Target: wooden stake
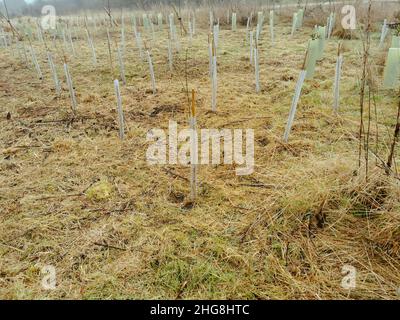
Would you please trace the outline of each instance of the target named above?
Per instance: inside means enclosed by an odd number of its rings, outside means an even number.
[[[192,98],[190,111],[191,115],[190,118],[191,140],[191,172],[190,177],[191,193],[190,197],[192,202],[196,201],[197,191],[197,171],[198,165],[197,167],[198,157],[198,147],[196,123],[196,100],[195,91],[196,90],[192,89]]]

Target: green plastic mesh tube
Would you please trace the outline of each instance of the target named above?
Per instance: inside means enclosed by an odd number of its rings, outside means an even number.
[[[391,48],[400,48],[400,36],[394,36],[392,37]]]
[[[387,60],[384,72],[384,88],[389,89],[395,88],[399,86],[400,84],[400,48],[390,48],[389,51]]]
[[[291,36],[293,36],[295,31],[297,27],[298,15],[299,14],[295,13],[293,15],[292,25]]]
[[[296,29],[300,29],[302,27],[304,18],[304,11],[303,9],[299,9],[297,15],[297,20]]]
[[[325,46],[326,31],[326,27],[318,27],[317,31],[319,44],[318,47],[318,51],[317,60],[319,61],[323,59],[324,50]]]
[[[313,40],[309,40],[309,46],[308,53],[306,61],[305,68],[307,72],[306,75],[306,79],[312,79],[314,75],[318,53],[319,47],[319,39],[315,39]]]

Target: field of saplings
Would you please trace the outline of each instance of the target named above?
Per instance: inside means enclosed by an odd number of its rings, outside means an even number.
[[[10,16],[7,12],[0,15],[0,299],[400,299],[400,6],[394,2],[367,2],[343,9],[343,5],[301,5],[227,6],[157,5],[146,11],[108,7],[60,15],[49,6],[41,15]]]

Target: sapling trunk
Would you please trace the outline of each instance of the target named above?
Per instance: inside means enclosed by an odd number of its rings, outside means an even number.
[[[119,122],[119,136],[121,140],[124,140],[125,136],[124,122],[124,118],[122,106],[122,100],[120,90],[119,81],[116,79],[114,82],[115,91],[117,100],[118,124]]]
[[[389,174],[389,170],[391,169],[393,162],[395,154],[396,145],[398,141],[400,134],[400,94],[399,96],[398,108],[397,113],[396,124],[392,142],[391,144],[389,157],[388,157],[386,173]]]

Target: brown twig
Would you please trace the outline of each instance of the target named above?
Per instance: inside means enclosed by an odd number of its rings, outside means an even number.
[[[400,131],[400,96],[399,94],[399,99],[397,117],[396,124],[394,133],[393,140],[391,145],[390,152],[387,163],[387,168],[391,168],[392,166],[394,157],[395,149],[396,144],[399,137]],[[389,174],[388,169],[386,169],[386,173]]]

